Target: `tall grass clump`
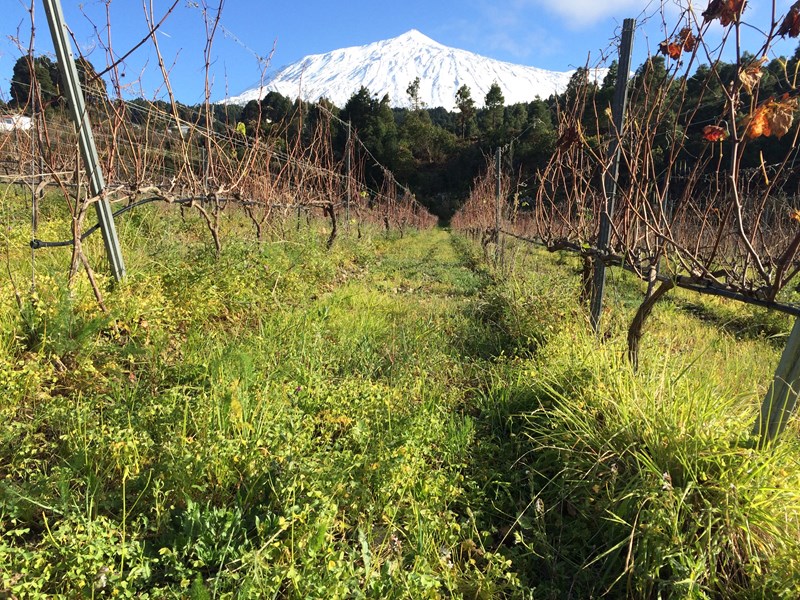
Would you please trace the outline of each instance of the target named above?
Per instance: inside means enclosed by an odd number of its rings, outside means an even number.
[[[569,586],[573,597],[597,596],[652,598],[661,597],[714,598],[796,597],[800,591],[797,575],[800,564],[800,477],[796,468],[799,448],[796,437],[790,436],[766,451],[757,450],[749,437],[756,409],[754,399],[737,395],[711,375],[703,379],[659,366],[634,376],[616,343],[598,347],[595,340],[574,333],[550,348],[559,357],[538,373],[540,379],[534,386],[539,406],[521,415],[526,451],[520,459],[530,473],[532,494],[518,541],[526,547],[535,564],[547,566],[557,590]]]

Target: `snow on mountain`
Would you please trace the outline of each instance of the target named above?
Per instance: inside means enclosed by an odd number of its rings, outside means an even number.
[[[307,101],[313,102],[325,97],[341,108],[362,85],[379,98],[388,93],[392,107],[408,107],[410,103],[406,90],[416,77],[420,77],[420,97],[427,107],[441,107],[454,110],[456,92],[461,85],[467,84],[477,105],[482,106],[485,95],[494,81],[500,86],[507,104],[532,101],[537,95],[544,98],[564,90],[574,71],[558,72],[504,62],[440,44],[416,30],[412,30],[398,37],[358,47],[340,49],[323,54],[311,55],[278,71],[265,85],[228,99],[228,103],[244,105],[251,100],[263,98],[270,90],[291,98],[301,97]],[[598,70],[594,77],[602,78],[606,70]]]

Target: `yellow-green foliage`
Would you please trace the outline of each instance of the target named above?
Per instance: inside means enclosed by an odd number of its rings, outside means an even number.
[[[120,219],[119,228],[129,275],[121,285],[111,286],[98,239],[85,243],[109,312],[102,313],[83,272],[68,289],[69,250],[39,250],[35,260],[35,292],[31,292],[30,230],[22,194],[5,193],[4,277],[0,277],[0,419],[0,597],[370,598],[625,597],[797,597],[797,430],[769,453],[753,450],[746,435],[781,345],[767,336],[785,333],[787,323],[725,304],[679,295],[656,309],[643,344],[641,372],[634,375],[624,362],[620,335],[641,290],[626,280],[614,280],[604,346],[587,333],[586,314],[578,304],[575,268],[568,259],[509,249],[517,267],[501,273],[484,266],[471,242],[442,230],[423,233],[345,232],[328,252],[323,222],[296,230],[294,221],[277,225],[274,234],[259,243],[245,217],[232,210],[223,217],[223,252],[217,257],[202,221],[173,207],[146,206]],[[43,240],[66,235],[56,207],[40,227]]]

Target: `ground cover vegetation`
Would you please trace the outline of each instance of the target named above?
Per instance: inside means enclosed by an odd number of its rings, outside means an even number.
[[[739,34],[746,2],[714,0],[699,17],[691,7],[633,80],[628,125],[612,125],[607,105],[613,76],[599,86],[581,69],[564,95],[523,107],[506,107],[496,85],[477,111],[468,89],[458,90],[458,115],[421,106],[418,81],[408,87],[411,109],[400,111],[362,89],[343,107],[294,103],[275,95],[240,110],[210,105],[210,56],[206,54],[206,102],[198,108],[179,104],[163,71],[169,102],[127,101],[109,41],[108,90],[85,59],[79,62],[107,189],[88,191],[72,125],[64,114],[59,70],[28,52],[15,78],[14,108],[34,116],[31,127],[0,136],[3,276],[0,280],[0,498],[0,597],[301,598],[749,598],[798,596],[799,490],[797,421],[771,444],[754,434],[754,422],[791,324],[780,312],[797,304],[798,213],[793,205],[798,131],[794,121],[797,57],[772,63],[742,53],[737,34],[735,66],[705,42],[711,27]],[[117,282],[100,270],[104,247],[84,226],[92,204],[113,202],[128,275]],[[610,270],[601,319],[586,315],[587,273],[604,263]],[[800,35],[800,4],[763,27],[765,56],[778,35]],[[612,144],[621,150],[617,210],[608,207]],[[209,53],[223,5],[203,11]],[[446,220],[459,205],[451,230],[435,229],[422,201]],[[484,171],[486,156],[502,144],[499,161]],[[597,233],[604,218],[612,231],[606,242]],[[524,145],[534,134],[546,136],[548,144]],[[697,293],[725,293],[741,304]],[[642,317],[632,353],[632,325]],[[505,127],[515,110],[519,128]]]
[[[226,212],[222,253],[216,253],[199,214],[179,218],[177,207],[146,205],[118,223],[131,275],[104,296],[107,314],[100,310],[85,276],[65,286],[69,249],[37,254],[35,293],[27,293],[31,264],[23,243],[30,234],[24,199],[10,188],[3,192],[4,260],[12,276],[2,280],[2,434],[0,444],[0,589],[6,597],[257,597],[489,598],[644,597],[797,597],[799,484],[795,427],[770,451],[755,451],[747,438],[763,388],[776,362],[787,321],[719,300],[678,296],[657,311],[637,376],[625,362],[620,326],[643,292],[635,280],[619,276],[609,303],[610,341],[599,345],[578,302],[580,262],[523,247],[508,247],[505,272],[484,261],[480,244],[443,230],[395,233],[374,226],[342,238],[328,251],[325,221],[295,229],[293,220],[258,242],[245,215]],[[62,234],[64,209],[50,203],[45,233]],[[85,251],[93,261],[103,254],[98,241],[86,241]]]

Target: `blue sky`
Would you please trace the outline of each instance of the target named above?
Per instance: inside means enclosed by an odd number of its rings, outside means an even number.
[[[591,54],[593,62],[609,51],[625,17],[637,17],[643,24],[636,37],[634,67],[642,62],[649,52],[654,53],[664,36],[664,22],[658,13],[660,2],[636,0],[507,0],[499,3],[486,0],[407,0],[384,2],[379,0],[317,1],[224,0],[220,29],[212,47],[213,100],[257,86],[261,77],[257,56],[267,57],[275,49],[268,72],[310,54],[387,39],[414,28],[444,44],[502,60],[560,71],[584,65]],[[81,49],[97,67],[107,64],[104,43],[107,4],[111,19],[113,48],[117,56],[124,54],[148,33],[141,0],[62,0],[67,20]],[[177,98],[187,104],[202,101],[204,94],[203,51],[206,37],[202,11],[203,1],[180,0],[157,36]],[[0,0],[4,6],[0,33],[0,97],[7,98],[12,66],[20,54],[19,46],[27,47],[30,39],[29,0]],[[122,69],[129,96],[166,97],[152,44],[148,42],[125,62]],[[38,0],[34,4],[36,54],[52,51],[43,8]],[[755,22],[768,14],[767,2],[752,2],[744,16]],[[158,21],[174,0],[146,0]],[[671,30],[681,13],[671,2],[666,2],[666,26]],[[781,53],[792,53],[796,44],[788,41],[778,48]],[[778,10],[784,13],[791,0],[778,1]],[[220,0],[204,0],[216,10]],[[707,3],[703,0],[696,6],[701,13]]]

